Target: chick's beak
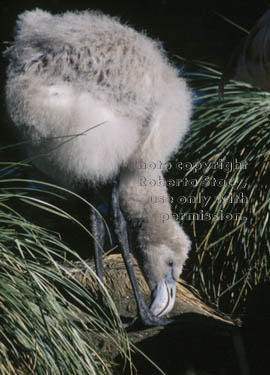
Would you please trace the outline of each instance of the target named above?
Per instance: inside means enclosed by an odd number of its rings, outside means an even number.
[[[176,282],[173,278],[170,272],[166,277],[159,282],[154,290],[153,289],[152,296],[153,300],[151,305],[150,310],[154,315],[159,317],[164,315],[170,312],[173,307],[175,302],[176,290]]]

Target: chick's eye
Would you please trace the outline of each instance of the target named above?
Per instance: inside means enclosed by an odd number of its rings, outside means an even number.
[[[173,261],[169,261],[168,264],[169,267],[173,267]]]

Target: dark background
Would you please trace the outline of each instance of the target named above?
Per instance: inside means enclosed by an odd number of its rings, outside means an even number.
[[[191,60],[200,60],[217,64],[221,67],[225,65],[233,49],[245,34],[235,27],[224,20],[217,13],[228,18],[233,22],[248,30],[252,27],[258,18],[266,11],[268,4],[263,0],[259,1],[235,0],[230,1],[214,0],[204,0],[200,1],[192,0],[97,0],[43,0],[37,1],[23,0],[19,2],[13,2],[9,0],[0,0],[0,34],[1,38],[0,49],[0,137],[0,162],[19,159],[21,155],[18,148],[3,149],[3,146],[17,142],[16,136],[10,125],[5,113],[4,96],[5,74],[6,62],[1,53],[6,47],[6,42],[12,41],[13,35],[13,28],[18,14],[26,10],[30,10],[37,7],[54,13],[72,10],[98,9],[107,14],[120,17],[122,21],[137,29],[146,31],[147,35],[162,41],[170,57],[178,64],[179,60],[175,57],[178,55]],[[266,341],[261,340],[255,355],[260,354],[255,362],[257,369],[260,362],[267,372],[258,371],[262,374],[269,373],[269,369],[264,363],[269,353],[265,347]],[[258,337],[264,337],[263,333],[265,329],[264,322],[260,327],[250,333],[252,345],[250,350],[251,354],[258,342]],[[67,230],[73,239],[73,232]],[[257,303],[252,304],[257,310]],[[264,339],[269,343],[269,336]],[[67,228],[66,222],[62,225]]]

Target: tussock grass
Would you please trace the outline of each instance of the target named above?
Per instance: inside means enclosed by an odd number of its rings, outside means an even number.
[[[184,193],[191,198],[185,205],[177,205],[177,209],[187,214],[181,216],[184,226],[190,226],[194,239],[195,254],[190,262],[191,268],[189,279],[203,294],[225,310],[233,313],[241,311],[249,290],[257,284],[270,278],[270,236],[269,229],[270,193],[269,184],[270,150],[269,123],[270,107],[270,93],[263,91],[243,82],[231,81],[226,85],[223,100],[218,97],[218,87],[221,74],[216,67],[198,62],[196,66],[197,73],[188,75],[192,85],[196,87],[197,94],[192,127],[178,155],[178,160],[188,163],[182,173],[190,183],[193,179],[193,187],[189,184]],[[204,207],[200,200],[203,196],[210,197],[208,205]]]
[[[72,255],[76,259],[97,279],[95,273],[79,256],[62,242],[57,234],[40,227],[25,219],[23,214],[15,209],[14,200],[23,202],[27,205],[33,205],[39,209],[41,215],[44,210],[68,220],[75,220],[68,213],[37,197],[41,190],[35,195],[33,188],[29,189],[23,180],[13,179],[14,174],[24,163],[0,163],[0,374],[9,374],[47,374],[115,374],[115,364],[100,348],[104,343],[115,346],[133,372],[130,360],[130,345],[114,304],[106,289],[101,282],[97,280],[103,293],[108,308],[105,312],[91,296],[86,288],[67,271],[68,255]],[[47,187],[44,185],[43,195]]]

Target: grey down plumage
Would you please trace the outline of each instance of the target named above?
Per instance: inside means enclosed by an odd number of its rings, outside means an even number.
[[[191,112],[191,94],[183,78],[179,77],[178,71],[170,64],[160,44],[115,19],[96,12],[70,12],[54,15],[42,10],[37,9],[20,14],[16,25],[14,43],[4,52],[9,60],[6,89],[6,103],[12,121],[27,142],[28,151],[37,167],[65,187],[76,190],[83,184],[95,186],[109,182],[119,175],[119,198],[121,210],[128,221],[138,228],[137,238],[142,270],[152,291],[168,273],[168,269],[172,266],[172,276],[177,281],[190,248],[190,240],[172,216],[166,186],[140,183],[157,179],[162,172],[158,169],[137,167],[155,162],[166,163],[177,149],[188,128]],[[153,203],[150,196],[161,196],[165,198],[163,203]],[[161,220],[162,215],[169,215],[169,220]]]

